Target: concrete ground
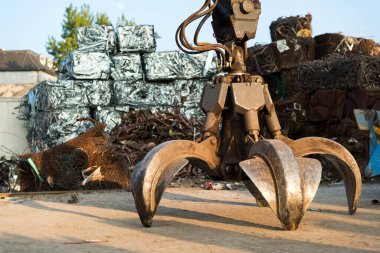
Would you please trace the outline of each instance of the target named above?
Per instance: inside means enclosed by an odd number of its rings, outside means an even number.
[[[315,199],[297,231],[289,232],[281,230],[279,222],[269,208],[258,208],[248,191],[208,191],[197,188],[169,188],[162,200],[152,228],[142,227],[135,209],[132,194],[120,191],[107,192],[79,193],[79,202],[75,204],[67,204],[72,194],[48,195],[41,195],[25,197],[13,197],[0,200],[0,252],[282,252],[380,252],[380,206],[371,204],[372,199],[380,199],[380,184],[364,185],[359,211],[351,217],[347,212],[344,186],[340,185],[321,186]],[[85,244],[83,240],[89,240]]]

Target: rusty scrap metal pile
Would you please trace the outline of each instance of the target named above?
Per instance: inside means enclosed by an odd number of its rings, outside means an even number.
[[[368,153],[369,139],[366,133],[357,129],[352,109],[380,109],[380,53],[378,45],[372,40],[347,36],[340,34],[328,33],[312,37],[311,23],[313,18],[309,15],[281,18],[271,24],[270,28],[272,43],[265,45],[257,45],[248,49],[249,54],[247,62],[248,72],[261,74],[269,85],[284,132],[291,138],[301,138],[307,136],[321,136],[335,140],[347,148],[354,155],[363,173],[368,161]],[[328,181],[338,181],[340,177],[329,170],[324,170],[324,179]]]

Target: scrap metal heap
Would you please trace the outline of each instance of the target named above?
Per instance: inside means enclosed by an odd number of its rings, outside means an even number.
[[[189,163],[201,168],[211,176],[222,177],[229,180],[242,180],[255,198],[259,206],[269,206],[279,219],[285,230],[296,230],[318,188],[321,177],[321,162],[308,156],[317,154],[325,156],[334,161],[345,182],[349,213],[352,214],[356,212],[361,191],[361,175],[355,159],[344,147],[333,141],[318,137],[309,137],[297,140],[291,140],[282,135],[281,128],[268,88],[262,76],[249,74],[246,67],[247,53],[247,41],[255,37],[261,8],[260,0],[206,0],[202,8],[184,21],[177,30],[176,38],[178,46],[184,51],[191,54],[214,50],[222,67],[226,74],[216,77],[213,83],[205,86],[200,105],[206,114],[202,137],[197,141],[176,140],[163,143],[153,148],[135,168],[132,175],[132,189],[137,210],[143,225],[150,227],[163,193],[170,181],[176,173]],[[211,15],[213,19],[212,26],[218,43],[212,44],[198,41],[198,35],[204,23]],[[195,33],[193,44],[187,39],[185,32],[187,26],[198,19],[202,19]]]

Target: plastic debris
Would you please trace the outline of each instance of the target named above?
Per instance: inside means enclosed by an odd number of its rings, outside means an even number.
[[[156,43],[155,39],[154,26],[148,25],[136,25],[132,26],[121,26],[117,27],[117,33],[119,45],[119,51],[124,53],[127,52],[154,52],[156,49]]]
[[[112,25],[93,25],[95,26],[81,27],[77,28],[77,34],[78,50],[84,52],[97,52],[114,53],[116,50],[116,35],[114,29]]]

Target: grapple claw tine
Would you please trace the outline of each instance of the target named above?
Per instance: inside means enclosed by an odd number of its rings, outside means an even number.
[[[211,137],[201,143],[189,141],[170,141],[161,144],[152,149],[136,167],[132,174],[132,191],[134,198],[136,207],[141,221],[144,226],[149,227],[152,225],[152,220],[156,212],[158,205],[167,186],[176,173],[190,162],[195,164],[200,167],[214,169],[219,163],[219,159],[216,155],[216,142],[215,138]]]
[[[306,178],[315,178],[321,170],[321,166],[318,160],[310,159],[302,159],[299,161],[295,158],[292,151],[284,142],[277,140],[266,140],[253,144],[250,149],[248,157],[251,159],[240,162],[239,165],[249,178],[255,187],[251,189],[257,189],[273,211],[277,216],[286,230],[293,230],[297,228],[305,212],[305,200],[315,194],[309,194],[306,199],[305,192],[309,190],[305,185],[304,173],[308,174],[309,170],[316,168],[318,173],[309,173],[314,176],[306,176]],[[311,189],[315,190],[318,186],[314,179]],[[251,191],[253,195],[258,194],[254,191]]]
[[[309,158],[296,158],[303,177],[304,195],[304,211],[305,213],[307,209],[311,203],[314,198],[319,186],[321,180],[322,174],[322,168],[321,164],[318,160]]]
[[[319,137],[307,137],[294,141],[285,138],[281,140],[285,141],[293,151],[296,157],[301,157],[316,154],[323,155],[327,155],[331,160],[332,156],[336,161],[337,165],[333,167],[338,170],[344,180],[345,185],[349,211],[350,214],[354,214],[356,212],[361,192],[362,184],[360,171],[358,166],[353,156],[343,146],[338,143],[328,139]]]

